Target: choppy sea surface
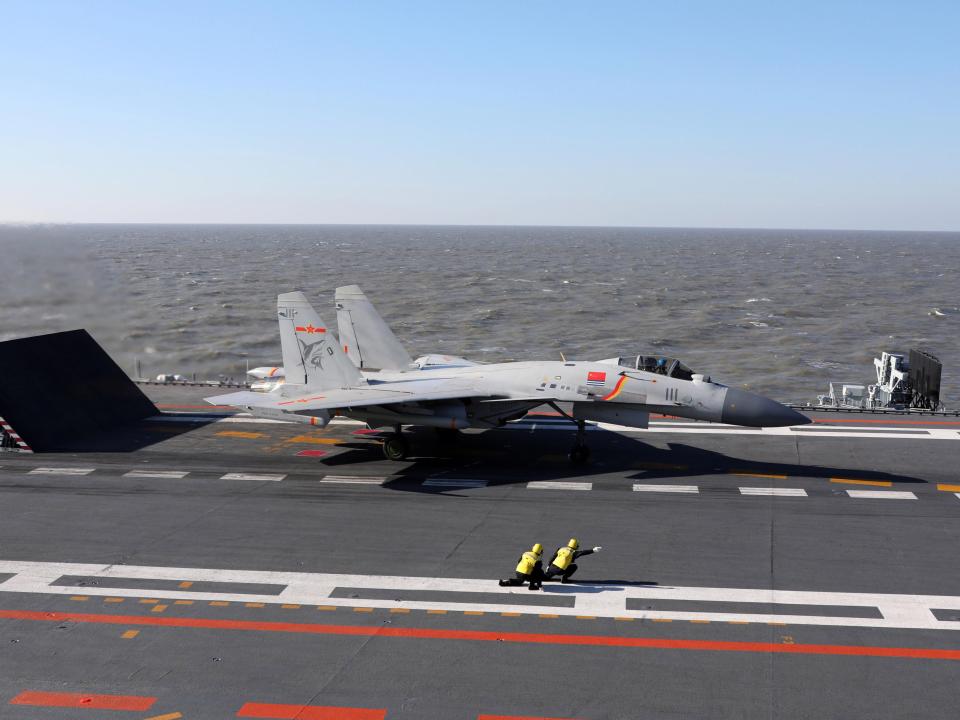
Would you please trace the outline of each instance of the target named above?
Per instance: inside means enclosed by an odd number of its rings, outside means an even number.
[[[596,359],[638,353],[669,355],[725,384],[752,389],[784,401],[810,401],[833,380],[873,382],[872,358],[882,350],[926,349],[944,363],[943,398],[948,407],[957,408],[960,361],[960,233],[514,227],[116,225],[6,226],[0,226],[0,340],[85,327],[131,375],[138,359],[144,376],[173,372],[205,378],[242,377],[246,368],[280,363],[274,296],[292,290],[304,290],[327,322],[334,324],[333,291],[339,285],[359,283],[414,356],[430,352],[458,354],[482,361],[524,359]]]

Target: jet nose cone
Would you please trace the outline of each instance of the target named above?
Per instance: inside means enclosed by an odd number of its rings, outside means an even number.
[[[806,424],[812,422],[809,418],[794,410],[768,398],[752,393],[728,387],[721,412],[721,421],[725,423],[753,427],[774,427]]]

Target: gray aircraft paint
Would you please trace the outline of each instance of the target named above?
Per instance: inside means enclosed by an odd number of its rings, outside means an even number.
[[[649,412],[755,427],[795,425],[810,422],[806,417],[767,398],[714,383],[701,374],[687,380],[619,365],[616,359],[583,362],[529,361],[361,373],[335,335],[300,292],[278,295],[278,316],[285,367],[293,367],[287,382],[269,394],[245,392],[207,398],[213,404],[238,406],[257,415],[325,425],[332,410],[374,426],[419,425],[448,428],[493,427],[522,416],[535,407],[550,402],[573,402],[577,420],[614,421],[625,426],[646,427]],[[359,289],[346,293],[362,310],[362,321],[344,322],[344,327],[363,343],[365,338],[382,353],[371,356],[392,364],[409,357]]]

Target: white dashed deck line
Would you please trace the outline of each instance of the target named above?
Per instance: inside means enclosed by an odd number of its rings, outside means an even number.
[[[806,490],[801,488],[776,488],[754,487],[739,487],[740,495],[751,496],[765,496],[788,497],[808,497]]]
[[[913,492],[905,491],[870,490],[846,490],[848,497],[862,499],[895,499],[899,500],[910,499],[918,499]]]
[[[221,480],[263,481],[266,482],[276,482],[281,481],[287,476],[284,474],[275,475],[271,474],[260,474],[238,473],[227,473],[220,477]]]
[[[652,484],[644,484],[638,483],[633,485],[632,489],[636,492],[676,493],[699,494],[699,490],[698,486],[688,485],[674,485]]]
[[[28,474],[43,475],[81,476],[94,472],[95,468],[58,467],[38,467],[29,471]]]
[[[170,479],[181,479],[190,473],[187,471],[176,471],[170,470],[166,471],[160,470],[133,470],[124,474],[123,477],[130,478]]]
[[[592,489],[594,483],[588,482],[545,481],[532,481],[527,483],[526,489],[552,490],[588,491]]]
[[[329,475],[320,480],[321,483],[330,484],[365,485],[382,485],[387,481],[387,477],[351,476],[337,476]]]
[[[422,482],[422,486],[427,487],[467,488],[478,488],[485,487],[489,484],[489,480],[475,479],[441,478],[430,478]]]
[[[0,560],[0,572],[13,575],[0,585],[0,592],[25,593],[69,596],[77,594],[79,588],[52,584],[64,575],[131,580],[130,587],[83,586],[83,595],[140,598],[144,597],[210,601],[313,604],[348,607],[403,608],[425,610],[511,612],[534,616],[544,612],[566,616],[624,617],[657,619],[787,623],[796,625],[960,631],[960,621],[938,621],[930,610],[960,610],[960,597],[928,595],[857,593],[738,588],[575,584],[545,583],[542,595],[562,601],[573,597],[574,607],[514,604],[515,597],[529,595],[527,588],[500,588],[494,579],[318,574],[293,572],[81,564]],[[286,586],[280,594],[212,592],[135,587],[138,580],[163,580],[274,585]],[[460,603],[445,596],[443,601],[429,599],[405,600],[330,597],[337,588],[462,593]],[[680,600],[702,603],[695,611],[627,610],[628,599],[653,602]],[[755,603],[788,607],[777,612],[731,613],[710,606],[714,603]],[[836,615],[835,607],[876,608],[882,617],[849,617]],[[790,605],[830,607],[833,614],[821,616],[788,614]],[[500,602],[476,602],[476,593],[502,598]]]

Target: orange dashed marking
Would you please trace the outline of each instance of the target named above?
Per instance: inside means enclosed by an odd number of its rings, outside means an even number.
[[[128,630],[123,632],[121,636],[122,639],[132,639],[138,636],[140,632],[139,630]]]

